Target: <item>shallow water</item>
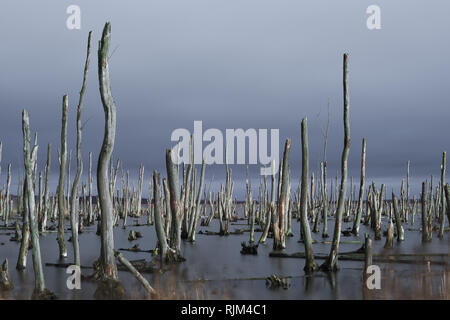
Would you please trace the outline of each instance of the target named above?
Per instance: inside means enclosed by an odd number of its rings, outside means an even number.
[[[306,277],[303,271],[304,259],[271,258],[269,254],[272,250],[272,238],[258,247],[258,255],[244,255],[240,254],[241,242],[249,240],[249,232],[240,235],[212,236],[197,234],[195,243],[182,242],[182,254],[187,260],[162,274],[144,274],[150,283],[161,293],[163,298],[234,299],[349,299],[436,298],[449,298],[450,286],[442,281],[443,270],[449,275],[449,257],[443,258],[444,265],[420,263],[416,264],[390,263],[380,263],[382,281],[380,290],[363,290],[362,279],[363,261],[339,261],[340,270],[335,274],[317,272],[311,277]],[[403,224],[405,231],[405,241],[401,242],[394,241],[394,249],[384,249],[385,238],[373,242],[373,254],[394,253],[450,253],[450,233],[446,232],[443,239],[439,239],[434,231],[432,243],[422,244],[420,231],[407,229],[420,229],[420,217],[416,217],[415,225]],[[0,248],[0,259],[8,258],[10,276],[15,288],[2,297],[8,299],[30,299],[33,290],[34,280],[31,252],[28,253],[28,262],[26,271],[20,272],[15,269],[20,243],[9,241],[11,235],[4,234],[13,231],[1,229],[0,234],[0,242],[4,243]],[[115,248],[129,248],[138,242],[140,248],[145,250],[154,249],[156,242],[155,226],[129,226],[138,223],[146,223],[146,216],[139,219],[128,218],[128,227],[123,230],[121,226],[114,228]],[[61,299],[92,299],[97,285],[93,282],[82,281],[82,290],[68,290],[66,283],[69,276],[64,268],[44,266],[46,286]],[[90,266],[99,257],[100,237],[95,234],[96,226],[86,227],[80,238],[81,266]],[[40,237],[42,258],[44,263],[72,262],[72,243],[67,241],[68,258],[60,260],[58,246],[56,240],[56,232],[50,232]],[[139,282],[128,272],[119,271],[119,276],[130,298],[135,299],[147,298],[146,294]],[[341,241],[361,241],[360,243],[340,244],[339,252],[354,251],[361,247],[366,232],[373,236],[373,232],[361,224],[359,237],[341,237]],[[303,243],[299,243],[299,223],[294,219],[292,223],[293,236],[286,239],[286,253],[304,252]],[[268,289],[264,278],[272,274],[291,277],[289,289]],[[328,254],[331,246],[322,242],[321,232],[312,235],[317,242],[313,246],[314,254]],[[122,251],[123,255],[130,260],[144,259],[148,261],[153,258],[150,253],[138,253]],[[214,219],[209,227],[198,226],[197,231],[219,231],[218,221]],[[140,231],[144,237],[134,241],[127,241],[129,230]],[[330,236],[326,241],[331,241],[334,225],[334,217],[328,220],[328,232]],[[230,225],[230,231],[249,227],[242,225]],[[343,222],[343,230],[351,228],[352,222]],[[92,273],[92,269],[81,269],[84,276]],[[261,233],[255,231],[255,239],[258,240]],[[71,236],[70,231],[66,231],[66,240]],[[315,263],[319,265],[324,261],[317,259]],[[237,223],[247,223],[243,220]]]

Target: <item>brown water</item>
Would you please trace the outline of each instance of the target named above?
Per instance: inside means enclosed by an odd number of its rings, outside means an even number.
[[[422,263],[412,264],[390,263],[380,263],[382,281],[380,290],[363,290],[362,277],[363,261],[339,261],[340,271],[335,274],[316,272],[312,277],[306,277],[303,271],[304,259],[270,258],[269,254],[272,250],[272,239],[268,239],[266,244],[259,245],[257,256],[240,254],[240,243],[249,239],[249,233],[245,231],[244,235],[212,236],[197,234],[195,243],[182,243],[182,253],[186,261],[175,266],[162,274],[144,274],[150,283],[161,293],[162,298],[235,299],[354,299],[439,298],[450,299],[449,275],[449,257],[443,258],[444,265]],[[15,287],[12,291],[2,297],[8,299],[29,299],[33,291],[34,281],[31,252],[29,252],[27,269],[21,273],[15,269],[20,243],[8,241],[11,236],[4,233],[13,231],[1,229],[0,234],[0,259],[8,258],[11,279]],[[443,239],[439,239],[434,231],[432,243],[422,244],[420,231],[410,230],[420,228],[420,217],[416,217],[415,226],[404,224],[406,241],[400,242],[394,241],[394,249],[384,249],[385,238],[373,242],[373,253],[450,253],[450,233],[446,232]],[[97,284],[82,280],[81,290],[69,290],[66,285],[68,275],[65,269],[51,266],[44,266],[46,286],[61,299],[92,299]],[[156,242],[154,226],[128,226],[125,230],[120,227],[114,228],[115,248],[129,248],[138,242],[140,248],[145,250],[154,249]],[[80,236],[81,266],[92,266],[93,261],[98,258],[100,247],[100,238],[95,234],[96,226],[87,227]],[[43,263],[72,262],[72,243],[67,241],[68,258],[60,260],[56,237],[56,233],[47,233],[40,238]],[[147,298],[146,294],[139,282],[128,272],[119,271],[119,276],[124,285],[129,297],[135,299]],[[285,252],[291,253],[304,251],[303,243],[299,243],[299,223],[293,219],[292,226],[294,237],[287,238]],[[340,244],[340,252],[353,251],[361,247],[364,235],[367,231],[373,238],[373,232],[361,224],[360,237],[341,237],[341,241],[361,241],[361,243]],[[289,289],[268,289],[264,278],[272,274],[291,277]],[[322,243],[321,232],[312,236],[319,242],[313,244],[314,254],[329,254],[330,245]],[[130,260],[143,259],[149,260],[153,258],[150,253],[138,253],[122,251],[123,255]],[[142,232],[143,237],[135,241],[128,241],[128,233],[130,229]],[[198,226],[197,230],[219,231],[218,221],[214,219],[209,227]],[[328,224],[330,237],[326,240],[331,241],[335,219],[331,217]],[[138,219],[129,219],[127,224],[145,223],[146,217]],[[242,225],[231,225],[230,230],[247,228]],[[92,269],[81,269],[84,276],[92,273]],[[343,230],[351,227],[353,222],[343,223]],[[255,232],[255,240],[259,239],[260,232]],[[70,236],[70,230],[66,235],[66,241]],[[316,260],[317,264],[321,264],[324,260]],[[434,257],[432,261],[443,260]]]

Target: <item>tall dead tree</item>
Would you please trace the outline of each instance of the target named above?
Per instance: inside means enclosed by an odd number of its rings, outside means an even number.
[[[43,206],[43,210],[41,218],[40,227],[41,232],[44,232],[46,229],[47,220],[50,212],[49,185],[49,180],[51,161],[51,144],[48,144],[47,153],[47,158],[45,170],[44,185],[44,193]]]
[[[301,184],[300,207],[300,216],[301,234],[303,235],[303,239],[305,248],[305,263],[304,270],[307,274],[311,273],[318,269],[314,259],[314,255],[312,247],[312,239],[307,214],[308,209],[307,204],[308,175],[309,169],[309,160],[308,139],[308,135],[307,118],[305,117],[301,123],[301,132],[302,154],[302,167]]]
[[[29,117],[28,110],[23,110],[22,120],[24,160],[26,183],[26,196],[31,232],[32,252],[33,266],[35,278],[35,286],[33,294],[33,298],[44,298],[49,295],[48,289],[46,290],[43,270],[41,257],[37,213],[35,203],[35,195],[33,187],[33,171],[36,161],[38,147],[36,144],[31,151],[30,148],[30,140]],[[52,294],[50,292],[50,299]]]
[[[104,137],[98,160],[97,171],[97,186],[101,215],[101,246],[99,270],[102,277],[108,280],[118,280],[117,266],[115,261],[113,229],[114,223],[114,215],[108,176],[108,167],[114,146],[116,126],[116,106],[111,93],[109,69],[109,51],[111,35],[111,25],[108,21],[104,27],[98,50],[98,73],[100,94],[105,116]]]
[[[70,215],[72,234],[72,241],[74,253],[74,261],[75,265],[80,266],[80,257],[78,236],[79,224],[79,209],[78,186],[83,170],[83,165],[81,149],[82,137],[82,125],[81,121],[82,109],[87,80],[88,71],[90,60],[90,52],[92,31],[90,31],[88,36],[87,53],[84,70],[82,86],[80,92],[77,110],[77,118],[76,122],[77,134],[77,146],[76,150],[77,162],[77,169],[71,191],[71,204],[70,206],[71,210]]]
[[[60,160],[60,171],[58,189],[58,211],[59,215],[58,220],[58,234],[57,239],[59,247],[59,253],[60,257],[67,257],[67,251],[64,236],[65,214],[65,205],[64,186],[66,169],[67,147],[66,134],[67,136],[67,118],[68,98],[67,94],[63,96],[62,113],[61,143]]]
[[[356,217],[353,225],[352,232],[356,237],[359,233],[359,230],[362,212],[363,210],[363,199],[365,184],[365,173],[366,151],[366,142],[365,138],[363,138],[362,143],[361,164],[360,183],[360,187],[357,208],[357,212]]]
[[[446,159],[446,152],[443,152],[442,158],[441,173],[440,195],[441,199],[441,203],[439,215],[440,221],[440,225],[438,237],[443,239],[444,233],[445,222],[446,206],[446,194],[444,188],[445,190],[445,181]]]
[[[328,271],[338,271],[338,251],[341,233],[342,223],[342,219],[344,211],[346,193],[347,189],[347,184],[348,158],[350,147],[350,129],[349,106],[348,76],[348,54],[346,53],[343,57],[343,85],[344,107],[344,144],[341,162],[341,182],[339,192],[338,204],[335,219],[335,225],[332,245],[331,248],[330,253],[326,261],[321,265],[321,269]]]

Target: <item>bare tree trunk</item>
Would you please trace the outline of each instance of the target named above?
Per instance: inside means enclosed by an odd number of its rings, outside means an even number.
[[[49,215],[50,210],[49,187],[49,180],[51,161],[51,144],[48,144],[47,153],[47,158],[45,171],[44,186],[44,193],[43,210],[42,214],[43,214],[40,227],[41,228],[41,232],[44,232],[46,229],[47,220]]]
[[[189,231],[189,241],[193,242],[195,241],[195,237],[196,227],[198,222],[201,206],[200,201],[201,203],[201,197],[203,190],[204,179],[205,165],[205,160],[203,160],[201,171],[199,189],[197,195],[196,202],[194,210],[193,218],[191,219]],[[195,192],[195,190],[192,191]]]
[[[171,248],[175,250],[175,256],[176,260],[185,260],[181,256],[181,225],[183,217],[183,213],[180,207],[179,192],[179,177],[177,165],[173,163],[172,158],[172,150],[168,149],[166,152],[166,167],[169,187],[170,195],[170,203],[172,218],[171,238],[170,243]]]
[[[28,210],[31,232],[32,250],[33,266],[35,278],[35,286],[33,294],[33,297],[38,298],[42,298],[42,296],[46,291],[45,283],[42,265],[40,248],[38,224],[35,203],[35,196],[33,187],[33,171],[36,161],[38,147],[36,144],[31,151],[30,148],[30,141],[29,118],[28,111],[23,110],[22,121],[23,138],[24,146],[23,148],[24,152],[24,164],[25,168],[27,192],[26,191],[27,198]]]
[[[345,199],[347,188],[347,178],[348,156],[350,148],[350,130],[349,107],[348,77],[348,54],[344,54],[343,61],[343,84],[344,106],[344,145],[341,162],[341,183],[339,193],[338,205],[335,220],[336,218],[332,245],[329,256],[325,263],[321,265],[321,269],[328,271],[334,271],[338,270],[338,251],[341,233],[342,222],[342,218],[344,211]]]
[[[93,153],[89,152],[89,173],[88,177],[89,181],[88,180],[89,188],[89,212],[88,217],[89,224],[93,224],[94,216],[92,198],[93,181],[92,174],[92,154]]]
[[[428,226],[428,222],[429,216],[428,218],[427,201],[427,183],[423,181],[422,186],[422,196],[421,200],[422,210],[422,242],[430,242],[431,240],[431,236],[429,233]]]
[[[114,253],[113,221],[114,217],[113,206],[109,187],[108,168],[114,146],[116,125],[116,106],[113,99],[110,86],[109,67],[109,50],[111,34],[111,26],[108,21],[104,27],[101,41],[99,42],[98,57],[98,72],[100,93],[105,115],[105,125],[103,142],[98,160],[97,173],[97,183],[98,195],[101,213],[101,238],[100,271],[102,276],[107,279],[118,280],[118,276]]]
[[[399,241],[403,241],[404,239],[404,232],[403,228],[401,224],[401,218],[399,213],[398,204],[398,200],[392,191],[392,196],[393,208],[396,222],[397,236],[397,240]]]
[[[66,152],[67,143],[66,139],[67,129],[67,118],[68,98],[67,94],[63,96],[62,117],[61,142],[60,169],[59,183],[58,194],[58,209],[59,213],[58,222],[58,235],[57,239],[59,246],[59,257],[67,257],[67,251],[64,236],[65,214],[65,200],[64,191],[66,167],[66,159],[67,155]]]
[[[19,252],[18,260],[16,266],[16,270],[23,270],[26,268],[27,260],[27,255],[29,246],[30,234],[29,217],[28,210],[27,197],[26,193],[27,193],[26,179],[24,179],[21,199],[18,201],[22,201],[23,205],[22,206],[22,239]]]
[[[446,160],[446,152],[443,152],[442,158],[441,173],[441,182],[440,187],[441,201],[440,214],[439,212],[440,220],[440,227],[438,236],[439,238],[443,238],[444,234],[445,221],[446,205],[446,194],[444,188],[445,190],[445,180]]]
[[[314,259],[314,255],[312,247],[312,239],[307,214],[308,207],[307,206],[308,172],[309,174],[309,161],[308,138],[308,133],[307,118],[305,117],[301,123],[301,131],[302,153],[302,164],[301,187],[300,206],[301,228],[305,249],[305,264],[304,269],[305,273],[309,274],[317,270],[317,266]],[[325,201],[327,199],[322,199]]]
[[[280,166],[278,197],[277,209],[275,215],[273,212],[273,224],[274,234],[273,249],[274,251],[281,250],[285,248],[285,221],[287,206],[286,199],[287,201],[288,185],[289,163],[290,143],[290,139],[286,139],[285,146],[283,156],[283,160]]]
[[[71,207],[70,215],[72,234],[72,241],[74,253],[74,261],[75,265],[80,266],[80,257],[78,236],[79,222],[79,209],[78,186],[83,170],[83,164],[81,151],[82,135],[82,129],[81,118],[84,96],[87,80],[88,71],[90,60],[90,52],[92,31],[90,31],[88,36],[87,53],[85,64],[82,86],[80,92],[79,101],[77,109],[77,118],[76,122],[77,134],[77,147],[76,151],[77,159],[77,170],[71,191]]]
[[[361,218],[363,206],[363,199],[365,184],[365,173],[366,151],[366,141],[363,137],[362,144],[361,165],[361,169],[360,186],[358,202],[357,213],[354,223],[352,231],[352,232],[356,237],[359,233],[359,231]]]

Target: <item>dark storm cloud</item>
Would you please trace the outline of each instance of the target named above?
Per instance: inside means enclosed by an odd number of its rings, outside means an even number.
[[[322,132],[326,124],[328,97],[331,102],[331,122],[328,149],[329,176],[333,177],[339,166],[342,146],[342,53],[350,52],[351,138],[350,173],[358,184],[361,138],[367,138],[367,176],[378,183],[385,182],[397,189],[405,173],[407,160],[411,160],[411,173],[415,181],[414,192],[418,192],[420,179],[439,173],[441,153],[448,145],[450,49],[447,39],[450,21],[446,16],[450,6],[447,2],[403,1],[285,1],[260,0],[86,1],[19,1],[2,1],[0,13],[0,100],[1,106],[0,137],[4,145],[2,168],[12,161],[15,175],[21,166],[21,110],[26,107],[30,112],[32,129],[39,132],[39,164],[43,168],[47,142],[53,146],[53,173],[57,174],[56,151],[59,145],[61,102],[63,93],[68,93],[70,101],[69,128],[69,149],[75,146],[75,112],[81,81],[88,30],[94,30],[94,46],[83,118],[88,121],[83,132],[83,149],[86,173],[88,152],[92,151],[96,160],[103,133],[103,114],[97,86],[96,47],[105,20],[112,21],[112,42],[111,73],[112,89],[117,105],[117,131],[115,157],[120,157],[132,177],[136,177],[139,163],[144,162],[147,178],[153,168],[164,172],[164,149],[172,145],[170,135],[175,128],[193,129],[193,120],[203,120],[203,128],[280,128],[280,153],[286,137],[292,138],[291,169],[296,182],[300,173],[300,120],[307,115],[310,129],[311,167],[315,169],[322,156],[323,141]],[[65,25],[66,9],[71,3],[81,6],[82,30],[68,30]],[[366,27],[366,7],[377,3],[381,8],[382,30],[369,31]],[[207,182],[214,172],[216,183],[224,176],[222,165],[207,169]],[[244,179],[245,168],[236,166],[233,173],[236,179]],[[259,166],[250,169],[256,192]]]

